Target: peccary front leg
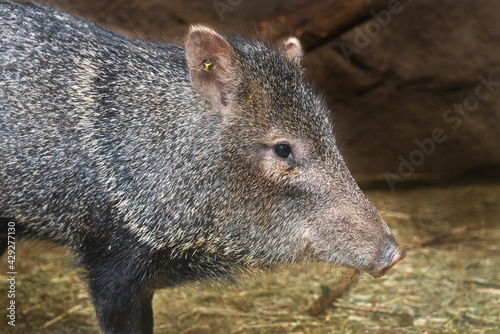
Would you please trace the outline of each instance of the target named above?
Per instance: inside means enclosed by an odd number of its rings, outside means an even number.
[[[140,320],[139,333],[146,334],[153,333],[153,327],[154,323],[153,314],[152,301],[154,294],[154,290],[144,290],[141,296],[141,307],[140,312],[141,315]]]
[[[121,268],[117,266],[117,259],[111,260],[98,268],[94,266],[88,269],[89,284],[90,292],[96,311],[97,318],[100,326],[103,333],[139,333],[146,334],[153,333],[153,318],[152,301],[154,290],[146,287],[143,279],[144,275],[137,272],[138,266],[128,263]],[[133,272],[126,272],[131,269]]]

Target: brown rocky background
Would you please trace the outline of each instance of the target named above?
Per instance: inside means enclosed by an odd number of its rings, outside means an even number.
[[[500,8],[500,2],[493,0],[459,1],[414,0],[401,2],[388,1],[384,8],[370,8],[369,1],[357,1],[364,4],[365,18],[352,24],[350,29],[319,44],[309,47],[303,62],[309,76],[326,95],[334,113],[340,148],[350,169],[358,180],[380,180],[393,188],[399,187],[404,180],[441,179],[459,177],[469,174],[494,177],[500,176]],[[181,44],[190,24],[198,23],[206,24],[226,33],[256,33],[260,22],[278,17],[285,21],[297,6],[314,7],[328,1],[280,0],[205,0],[182,1],[178,0],[46,0],[41,2],[87,18],[130,37],[164,42],[169,40]],[[296,21],[301,24],[314,23],[314,17],[305,17]],[[348,0],[329,1],[343,6],[355,3]],[[300,34],[300,30],[290,28],[291,33]]]

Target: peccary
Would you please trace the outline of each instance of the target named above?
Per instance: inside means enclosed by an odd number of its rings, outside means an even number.
[[[151,302],[154,290],[194,281],[231,281],[245,271],[307,261],[322,261],[358,268],[380,277],[406,255],[406,247],[398,245],[388,227],[360,190],[345,166],[336,144],[329,111],[323,99],[305,78],[300,64],[302,52],[298,39],[290,38],[275,48],[241,37],[225,37],[203,26],[192,26],[184,46],[130,40],[83,20],[40,4],[0,3],[0,223],[4,229],[14,224],[17,236],[47,240],[69,247],[84,270],[101,330],[107,333],[153,332],[153,320]],[[3,237],[0,246],[5,251],[7,240]]]

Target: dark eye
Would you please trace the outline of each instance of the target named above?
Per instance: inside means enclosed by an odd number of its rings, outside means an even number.
[[[274,146],[273,149],[276,155],[277,155],[282,158],[286,158],[290,157],[291,153],[291,148],[289,144],[285,143],[279,143]]]

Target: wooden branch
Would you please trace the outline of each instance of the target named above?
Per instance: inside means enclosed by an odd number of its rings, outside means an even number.
[[[327,308],[331,303],[342,295],[346,291],[347,291],[351,283],[354,279],[358,277],[359,273],[357,270],[351,268],[347,268],[344,273],[342,279],[331,284],[328,288],[328,293],[322,295],[315,301],[313,303],[308,310],[308,313],[312,316],[317,316]]]
[[[64,312],[63,313],[42,325],[39,329],[44,329],[59,321],[70,314],[79,310],[84,306],[81,305],[77,305]]]
[[[434,236],[427,237],[427,238],[420,239],[415,242],[415,245],[423,247],[436,243],[447,237],[454,235],[461,234],[472,230],[476,230],[484,226],[484,223],[472,223],[465,225],[450,229]]]
[[[291,36],[297,37],[300,41],[305,51],[313,50],[323,44],[371,17],[376,13],[391,6],[399,5],[399,1],[377,0],[310,0],[304,4],[282,14],[270,19],[262,21],[257,24],[257,32],[249,32],[254,36],[257,34],[268,40],[275,41]]]

